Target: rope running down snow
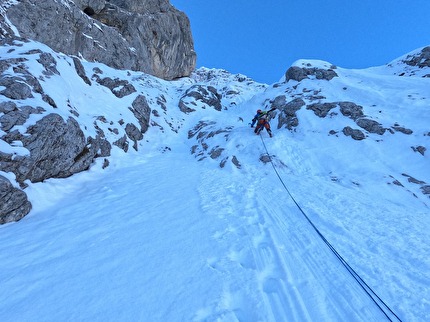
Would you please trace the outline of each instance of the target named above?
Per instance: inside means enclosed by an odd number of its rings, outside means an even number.
[[[393,321],[389,316],[386,310],[388,310],[398,321],[403,322],[393,311],[375,292],[360,276],[347,262],[330,243],[324,236],[310,219],[294,198],[278,172],[267,149],[266,145],[261,134],[260,133],[260,137],[271,164],[275,172],[281,183],[289,195],[292,200],[303,215],[319,236],[347,270],[359,284],[361,287],[378,307],[382,311],[389,321]]]

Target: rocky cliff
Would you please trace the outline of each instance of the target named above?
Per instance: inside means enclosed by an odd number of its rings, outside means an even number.
[[[165,79],[173,79],[189,75],[195,67],[196,57],[194,50],[189,21],[185,14],[172,7],[168,0],[75,0],[71,1],[43,0],[23,0],[21,1],[6,1],[2,8],[2,16],[0,20],[0,36],[11,35],[11,29],[5,19],[15,26],[21,37],[36,40],[45,44],[59,52],[84,58],[85,60],[101,62],[116,69],[124,69],[144,72]]]

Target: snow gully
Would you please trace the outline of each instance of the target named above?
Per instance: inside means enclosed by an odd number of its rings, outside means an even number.
[[[341,263],[371,299],[387,318],[390,321],[397,321],[402,322],[402,321],[395,312],[391,309],[361,277],[348,263],[339,253],[336,249],[325,237],[315,225],[309,217],[298,203],[291,193],[284,181],[278,172],[261,134],[260,135],[261,141],[276,175],[284,188],[296,206],[318,235]]]

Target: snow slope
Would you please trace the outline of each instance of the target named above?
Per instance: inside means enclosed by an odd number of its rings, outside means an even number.
[[[429,78],[399,77],[388,66],[358,70],[335,69],[340,76],[329,81],[311,79],[268,86],[256,83],[242,75],[231,75],[225,71],[201,69],[189,78],[168,83],[136,72],[116,71],[99,64],[83,63],[89,76],[94,66],[102,69],[105,75],[126,79],[138,89],[138,93],[119,99],[95,82],[90,89],[70,69],[69,58],[59,55],[57,59],[60,76],[43,80],[44,90],[60,105],[71,104],[79,114],[78,123],[91,125],[97,115],[105,115],[108,120],[124,119],[133,122],[127,107],[140,92],[146,95],[153,111],[152,124],[138,150],[127,153],[114,148],[109,167],[102,171],[102,161],[95,163],[90,170],[67,179],[53,179],[30,185],[26,190],[33,205],[32,213],[19,222],[0,226],[0,321],[369,321],[398,320],[390,313],[384,314],[340,262],[303,215],[302,210],[328,241],[402,321],[430,321],[430,261],[429,257],[430,201],[420,188],[430,182],[429,153],[419,154],[410,147],[421,146],[430,148]],[[365,113],[388,128],[396,123],[414,131],[411,135],[386,132],[383,136],[366,132],[366,140],[356,141],[342,134],[344,126],[356,127],[352,120],[342,116],[337,107],[328,117],[320,118],[305,107],[298,111],[299,126],[291,131],[277,127],[277,119],[271,120],[274,136],[271,140],[265,131],[257,137],[248,124],[257,108],[267,108],[275,97],[286,94],[288,101],[301,96],[307,104],[312,102],[309,92],[324,95],[323,101],[351,101],[363,106]],[[187,89],[196,84],[214,86],[223,96],[223,109],[218,111],[196,101],[196,111],[186,115],[178,109],[178,102]],[[166,99],[165,110],[156,102],[161,94]],[[68,110],[55,111],[69,117]],[[107,128],[110,124],[99,122],[98,126]],[[410,181],[411,176],[426,184]],[[210,153],[220,148],[220,156]],[[38,72],[36,63],[31,72]],[[321,62],[308,62],[320,66]]]

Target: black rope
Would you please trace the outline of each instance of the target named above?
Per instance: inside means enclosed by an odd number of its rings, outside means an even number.
[[[284,182],[276,168],[268,151],[265,143],[260,133],[260,137],[271,164],[277,176],[285,189],[294,203],[303,215],[319,236],[347,270],[359,284],[366,293],[378,307],[382,311],[389,321],[393,321],[388,315],[386,311],[382,308],[380,304],[386,308],[390,313],[396,317],[398,321],[403,322],[393,311],[375,292],[361,277],[347,262],[331,244],[319,230],[307,215],[292,195],[290,191]]]

